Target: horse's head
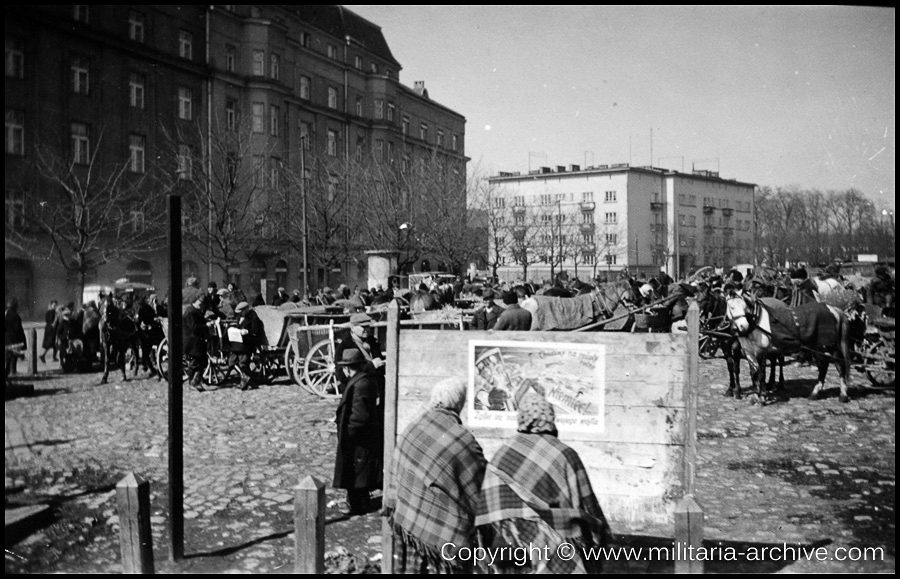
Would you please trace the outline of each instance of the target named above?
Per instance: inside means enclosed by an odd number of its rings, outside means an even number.
[[[752,321],[751,318],[755,303],[755,299],[751,301],[748,296],[737,293],[731,293],[726,299],[726,317],[736,331],[740,334],[746,334],[751,328]]]

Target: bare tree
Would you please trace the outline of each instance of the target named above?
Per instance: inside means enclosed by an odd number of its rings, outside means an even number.
[[[245,263],[255,255],[272,250],[276,237],[273,202],[282,175],[279,151],[273,146],[254,136],[250,120],[245,120],[230,127],[216,123],[208,132],[203,124],[198,122],[183,127],[179,125],[174,132],[163,128],[164,142],[158,161],[157,173],[165,190],[180,193],[183,197],[185,240],[227,276],[229,266]]]
[[[142,153],[124,161],[110,162],[101,158],[103,136],[102,131],[90,151],[88,141],[81,142],[71,156],[62,147],[36,146],[35,151],[35,180],[28,186],[27,205],[23,211],[24,228],[6,228],[6,241],[34,258],[55,257],[62,267],[77,274],[78,304],[82,300],[86,276],[98,267],[116,260],[160,249],[165,246],[165,197],[145,167]]]

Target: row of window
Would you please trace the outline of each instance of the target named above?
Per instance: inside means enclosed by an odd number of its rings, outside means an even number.
[[[5,189],[5,225],[8,231],[24,231],[26,228],[25,217],[25,192],[18,189]],[[139,233],[145,229],[145,215],[143,211],[136,210],[132,210],[127,213],[122,212],[120,219],[119,228],[129,228],[132,233]]]

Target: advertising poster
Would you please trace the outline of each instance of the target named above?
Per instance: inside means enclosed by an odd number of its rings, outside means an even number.
[[[471,340],[469,346],[468,423],[470,427],[503,428],[516,429],[518,402],[531,390],[541,393],[554,405],[558,432],[602,433],[604,429],[605,359],[605,346],[593,344],[577,344],[546,342],[506,342]]]

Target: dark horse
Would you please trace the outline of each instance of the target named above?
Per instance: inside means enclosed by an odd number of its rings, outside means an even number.
[[[100,311],[100,332],[104,363],[101,384],[107,384],[110,367],[122,368],[123,381],[127,381],[126,364],[126,352],[130,347],[136,356],[137,349],[138,331],[137,325],[127,311],[116,306],[110,296],[101,302]]]
[[[441,309],[445,305],[454,305],[454,290],[453,285],[448,283],[435,286],[429,290],[422,284],[419,289],[411,292],[408,295],[409,308],[411,312],[421,312]]]
[[[837,308],[819,303],[806,304],[797,308],[789,308],[776,299],[736,294],[727,300],[727,316],[738,336],[741,348],[749,364],[757,401],[761,400],[766,358],[774,354],[793,354],[802,349],[812,353],[818,369],[817,383],[809,398],[815,401],[823,389],[830,358],[834,359],[841,381],[840,401],[849,402],[848,388],[849,380],[849,322],[845,313]]]

